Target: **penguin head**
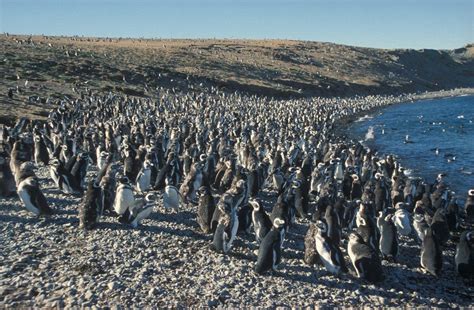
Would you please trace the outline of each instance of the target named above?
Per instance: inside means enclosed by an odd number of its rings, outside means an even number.
[[[326,222],[322,220],[318,220],[317,222],[316,220],[316,227],[317,227],[319,232],[322,234],[326,234],[328,229],[327,223]]]
[[[149,193],[145,196],[145,201],[148,203],[157,201],[156,200],[156,195],[153,193]]]
[[[348,240],[349,238],[349,243],[364,243],[363,239],[358,233],[354,232],[353,232],[349,235]]]
[[[260,209],[260,205],[257,200],[253,199],[248,201],[250,202],[249,203],[252,208],[256,211],[258,211]]]
[[[395,209],[397,210],[401,209],[405,209],[406,205],[404,202],[399,202],[395,205]]]
[[[25,162],[20,165],[20,171],[25,172],[34,172],[35,166],[33,162]]]
[[[277,229],[278,229],[284,225],[285,223],[285,221],[283,219],[279,218],[275,218],[273,222],[273,226]]]
[[[468,192],[468,196],[470,197],[474,197],[474,189],[470,189]]]
[[[471,231],[470,231],[466,233],[466,237],[465,237],[467,242],[472,246],[474,246],[474,233]]]
[[[120,183],[125,184],[129,184],[130,182],[129,178],[126,176],[124,176],[120,178],[119,181]]]

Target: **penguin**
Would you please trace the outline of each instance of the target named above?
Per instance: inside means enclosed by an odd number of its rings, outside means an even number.
[[[101,151],[97,156],[97,166],[98,170],[102,170],[107,163],[109,159],[110,154],[109,153],[105,151]]]
[[[64,194],[79,194],[81,190],[76,182],[76,179],[72,176],[70,172],[66,170],[62,163],[56,159],[52,159],[50,169],[50,174],[57,188],[61,190]]]
[[[105,169],[104,174],[100,180],[100,185],[102,189],[104,199],[103,206],[103,211],[112,211],[114,203],[116,190],[116,173],[117,171],[115,166],[109,163],[103,170]]]
[[[380,232],[379,249],[383,259],[396,262],[396,257],[398,253],[398,243],[397,230],[395,225],[392,220],[392,214],[385,215],[383,212],[379,212],[379,216],[377,218],[377,225]]]
[[[460,276],[464,278],[468,278],[472,279],[474,276],[474,233],[471,231],[464,231],[460,236],[460,240],[456,247],[455,261],[455,265],[456,271]]]
[[[218,223],[213,236],[213,239],[211,248],[219,253],[226,253],[230,250],[225,243],[229,240],[229,232],[228,228],[231,222],[230,215],[222,211],[218,220]]]
[[[50,158],[48,150],[46,145],[41,135],[35,135],[34,138],[34,156],[35,162],[38,167],[40,163],[41,163],[46,166],[49,164],[49,160]]]
[[[341,238],[341,226],[339,217],[335,210],[335,209],[332,205],[328,205],[326,209],[324,217],[325,221],[325,223],[327,226],[327,233],[326,231],[327,237],[331,240],[334,245],[339,246]]]
[[[317,229],[316,223],[312,221],[310,223],[304,239],[304,259],[303,259],[305,263],[311,266],[311,265],[320,264],[321,262],[319,255],[316,248],[316,239],[315,241]]]
[[[417,205],[414,210],[413,221],[413,226],[415,230],[416,234],[416,236],[420,244],[421,244],[425,236],[426,232],[426,231],[429,227],[428,223],[427,223],[424,209],[423,209],[417,201]]]
[[[316,250],[318,254],[320,259],[328,272],[336,275],[342,273],[347,273],[348,271],[344,259],[343,255],[339,247],[328,235],[328,226],[326,222],[322,220],[320,220],[316,222],[316,231],[315,240]]]
[[[257,274],[262,274],[270,270],[277,271],[278,266],[281,262],[281,242],[281,231],[285,224],[284,220],[279,218],[275,218],[273,222],[272,228],[266,235],[260,244],[258,254],[257,261],[254,270]]]
[[[404,202],[400,202],[396,204],[395,209],[396,209],[395,213],[393,217],[393,221],[397,229],[397,230],[401,235],[408,236],[410,235],[412,230],[410,217],[410,213],[406,210],[405,206],[406,206]]]
[[[53,210],[49,206],[45,197],[41,190],[39,185],[39,181],[34,172],[34,164],[31,162],[23,162],[19,167],[18,174],[18,195],[20,199],[28,211],[32,212],[37,216],[45,215],[48,216],[52,214]]]
[[[128,222],[133,228],[137,228],[140,225],[141,221],[149,217],[153,211],[154,207],[156,204],[156,196],[152,193],[148,193],[144,199],[137,200],[134,204],[130,206],[130,214]]]
[[[124,214],[127,212],[131,205],[133,205],[135,201],[133,190],[128,177],[124,176],[118,180],[118,185],[116,190],[115,197],[113,205],[113,209],[115,213],[121,217],[125,215],[128,219],[128,214]]]
[[[376,224],[372,217],[368,215],[366,207],[364,204],[361,204],[357,213],[356,216],[357,232],[358,236],[362,237],[366,245],[370,246],[374,252],[378,253],[379,249],[379,239]]]
[[[384,276],[381,262],[378,256],[359,234],[355,233],[351,233],[348,238],[349,239],[348,244],[347,252],[358,277],[362,279],[366,280],[372,283],[380,282],[384,280]]]
[[[450,233],[448,224],[446,218],[444,209],[437,209],[435,213],[432,218],[430,226],[432,230],[435,237],[438,241],[441,246],[445,246],[450,237]]]
[[[256,241],[259,246],[266,235],[272,228],[272,223],[269,216],[261,206],[256,200],[252,200],[248,202],[253,209],[252,212],[252,221],[255,234]]]
[[[421,247],[420,264],[423,270],[435,276],[439,276],[441,271],[442,265],[442,251],[438,240],[438,236],[436,236],[431,228],[428,228],[425,233],[424,239],[423,239]]]
[[[71,174],[75,180],[75,184],[79,184],[78,185],[81,189],[84,188],[85,177],[86,177],[89,159],[89,157],[88,153],[84,152],[81,153],[77,155],[77,159],[74,164],[71,170]]]
[[[80,207],[79,216],[80,223],[79,228],[87,230],[93,229],[96,225],[98,223],[99,219],[103,212],[103,195],[102,190],[99,183],[93,178],[89,183],[83,202]]]
[[[0,152],[0,197],[10,197],[16,195],[16,188],[15,179],[12,172],[9,163],[8,165],[9,159],[6,152]]]
[[[200,187],[203,181],[203,176],[202,167],[201,163],[198,162],[193,164],[191,169],[184,180],[180,188],[180,192],[183,197],[185,201],[189,201],[194,202],[196,198],[196,194]]]
[[[207,186],[201,186],[197,194],[199,198],[198,204],[197,217],[197,222],[204,233],[207,234],[211,232],[211,222],[216,206],[215,200],[213,196],[209,187]]]
[[[242,205],[242,207],[238,208],[237,215],[237,216],[239,220],[239,225],[238,232],[244,232],[248,234],[250,234],[250,230],[252,223],[252,213],[253,207],[251,207],[249,203]]]
[[[146,160],[145,160],[141,169],[137,176],[136,182],[136,186],[139,192],[143,193],[149,189],[151,185],[151,167],[152,165],[150,161]]]
[[[166,211],[167,210],[173,210],[177,213],[180,207],[182,198],[181,195],[176,187],[170,184],[171,181],[169,177],[166,180],[166,184],[165,189],[163,195],[163,205]]]
[[[464,209],[466,221],[469,223],[474,223],[474,189],[470,189],[468,192],[468,194],[465,202]]]

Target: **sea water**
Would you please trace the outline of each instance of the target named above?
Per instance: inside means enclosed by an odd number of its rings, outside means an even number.
[[[455,191],[458,198],[465,199],[469,189],[474,188],[474,96],[464,96],[452,98],[427,100],[394,105],[378,111],[373,117],[367,117],[362,121],[352,123],[348,128],[349,136],[362,141],[366,145],[382,154],[394,154],[403,166],[407,168],[407,172],[412,177],[421,177],[429,182],[433,182],[439,173],[445,173],[447,182],[451,190]]]

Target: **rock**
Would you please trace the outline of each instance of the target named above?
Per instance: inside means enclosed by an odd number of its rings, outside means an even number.
[[[109,291],[110,289],[111,291],[117,289],[119,285],[114,281],[110,282],[109,282],[107,286]]]
[[[209,300],[207,303],[208,307],[214,307],[218,306],[219,302],[216,300]]]

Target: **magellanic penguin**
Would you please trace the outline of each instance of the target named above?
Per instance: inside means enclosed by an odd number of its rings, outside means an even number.
[[[86,229],[86,230],[94,228],[98,222],[100,217],[103,212],[103,195],[102,190],[98,182],[93,178],[89,183],[87,191],[85,196],[84,201],[81,205],[80,209],[79,216],[80,223],[79,228]]]
[[[136,186],[139,192],[143,193],[149,189],[151,185],[151,168],[152,164],[149,160],[145,160],[141,169],[137,176],[136,182]]]
[[[16,192],[16,188],[15,179],[11,170],[9,163],[9,159],[6,152],[0,152],[0,197],[7,197],[14,196]]]
[[[383,281],[384,279],[383,271],[381,262],[377,254],[373,251],[369,245],[365,243],[363,238],[359,234],[355,233],[351,233],[349,236],[348,247],[348,254],[353,265],[356,271],[358,277],[366,280],[373,283]]]
[[[433,231],[430,227],[425,231],[425,235],[421,247],[420,264],[423,270],[424,270],[435,276],[439,276],[442,266],[442,251],[437,236],[435,236]]]
[[[272,228],[272,223],[269,216],[261,206],[256,200],[250,200],[249,203],[253,209],[252,214],[252,221],[253,225],[257,244],[260,244],[266,235]]]
[[[438,240],[441,246],[445,246],[450,237],[450,233],[448,224],[446,218],[445,214],[445,210],[440,208],[441,209],[437,209],[431,220],[431,222],[430,226],[436,239]]]
[[[391,214],[385,215],[384,212],[379,212],[379,216],[377,218],[377,225],[380,232],[379,248],[383,258],[387,260],[395,261],[398,253],[398,239],[396,226],[393,222]]]
[[[129,222],[132,227],[136,228],[140,225],[141,221],[149,217],[151,214],[156,203],[156,196],[152,193],[148,193],[144,199],[137,200],[130,208]]]
[[[66,194],[78,194],[82,191],[77,183],[76,185],[76,179],[72,176],[70,172],[66,170],[61,162],[56,159],[51,160],[50,173],[51,177],[55,183],[56,187]]]
[[[201,186],[197,194],[199,198],[198,204],[197,217],[197,222],[203,232],[207,234],[211,232],[211,222],[216,206],[215,200],[213,196],[209,187],[207,186]]]
[[[270,270],[277,271],[278,266],[281,261],[281,229],[283,229],[285,223],[283,219],[277,218],[273,221],[273,225],[271,229],[266,235],[262,241],[259,247],[258,255],[256,264],[254,270],[259,274],[263,273]]]
[[[47,147],[41,135],[39,135],[39,134],[34,136],[34,156],[35,162],[38,167],[40,163],[41,163],[46,166],[49,164],[50,155],[48,151]]]
[[[338,245],[327,235],[328,231],[328,226],[326,222],[322,220],[316,221],[316,230],[315,241],[316,249],[323,264],[328,272],[335,274],[345,273],[348,272],[344,259],[343,255]]]
[[[120,216],[124,215],[127,210],[135,203],[135,199],[132,186],[131,186],[129,178],[125,176],[119,179],[119,181],[115,195],[114,203],[113,208],[116,214]]]
[[[465,278],[474,278],[474,233],[471,231],[464,231],[460,237],[459,243],[457,244],[455,258],[455,265],[457,273],[461,276]]]
[[[474,223],[474,189],[470,189],[467,196],[464,207],[466,221],[469,223]]]
[[[417,238],[420,244],[421,244],[425,236],[426,232],[426,231],[429,227],[429,226],[426,220],[425,211],[421,205],[421,201],[418,201],[414,210],[413,221],[413,226],[415,230]]]
[[[412,230],[410,217],[410,213],[406,210],[406,206],[404,202],[400,202],[396,204],[395,209],[396,209],[395,213],[393,217],[393,221],[397,229],[397,230],[401,235],[408,236],[410,235]]]
[[[17,173],[18,189],[18,194],[20,199],[28,210],[32,212],[37,216],[42,215],[51,215],[53,212],[49,206],[45,197],[41,191],[38,179],[34,172],[34,164],[31,162],[25,162],[20,165]]]
[[[319,255],[316,248],[316,242],[315,238],[316,238],[317,227],[315,222],[310,222],[309,227],[305,236],[304,241],[304,262],[309,265],[320,264],[321,262]]]
[[[167,210],[173,210],[177,213],[179,209],[181,204],[182,198],[180,193],[178,189],[170,183],[171,181],[168,177],[166,180],[167,186],[166,184],[165,189],[163,195],[163,205],[166,211]]]

